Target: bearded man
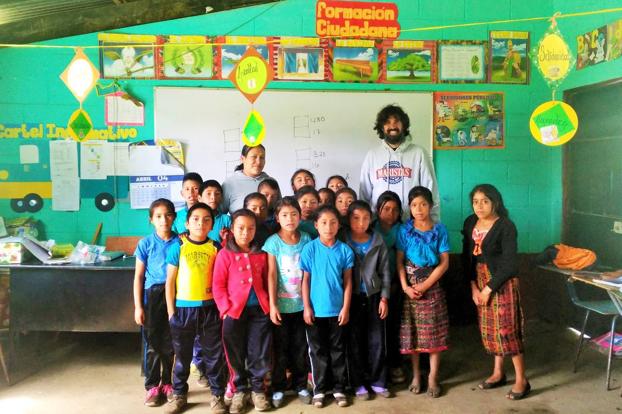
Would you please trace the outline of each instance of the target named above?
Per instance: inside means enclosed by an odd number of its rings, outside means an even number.
[[[387,105],[377,115],[374,129],[383,142],[375,148],[369,150],[361,167],[359,198],[368,202],[374,208],[378,198],[383,192],[389,190],[395,192],[400,197],[402,204],[402,216],[404,220],[410,218],[410,210],[408,204],[408,192],[415,186],[425,186],[432,192],[434,204],[431,211],[431,217],[438,222],[440,218],[440,201],[437,183],[433,165],[427,153],[420,147],[414,144],[409,132],[410,122],[408,115],[398,105]]]

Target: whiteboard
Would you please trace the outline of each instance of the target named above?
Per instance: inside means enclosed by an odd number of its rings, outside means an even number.
[[[266,149],[266,163],[264,171],[278,181],[283,195],[291,195],[290,177],[297,168],[306,168],[315,174],[317,188],[325,187],[327,177],[336,174],[346,177],[350,187],[358,192],[360,167],[368,150],[381,143],[373,128],[378,111],[387,104],[398,104],[407,112],[411,122],[410,131],[415,143],[423,148],[432,160],[432,94],[415,92],[365,92],[349,91],[265,90],[253,106],[263,117],[267,129],[263,144]],[[155,87],[154,104],[155,138],[167,138],[179,140],[184,148],[187,172],[198,172],[204,180],[215,179],[222,183],[239,163],[242,146],[241,132],[252,105],[235,89]]]

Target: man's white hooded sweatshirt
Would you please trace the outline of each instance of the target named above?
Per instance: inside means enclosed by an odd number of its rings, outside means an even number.
[[[397,193],[402,202],[403,218],[410,218],[410,211],[408,205],[408,193],[414,186],[425,186],[432,192],[434,204],[431,214],[433,221],[440,221],[440,201],[437,183],[433,165],[429,157],[423,149],[413,143],[411,137],[407,136],[404,142],[395,150],[384,141],[374,149],[368,151],[361,168],[359,198],[369,202],[374,209],[380,193],[389,190]]]

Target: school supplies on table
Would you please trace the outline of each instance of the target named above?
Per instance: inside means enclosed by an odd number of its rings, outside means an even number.
[[[15,249],[15,244],[19,244],[31,254],[44,264],[55,264],[70,263],[67,257],[56,258],[52,258],[51,249],[45,244],[28,235],[22,236],[13,236],[0,239],[0,252],[5,248],[1,246],[4,246],[8,249]],[[17,254],[6,259],[11,261],[4,261],[4,263],[23,263],[28,257],[22,249],[21,254]],[[10,253],[7,249],[3,252]]]

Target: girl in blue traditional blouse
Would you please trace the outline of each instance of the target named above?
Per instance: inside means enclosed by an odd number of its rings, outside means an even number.
[[[448,253],[450,249],[447,228],[442,223],[434,223],[430,216],[430,211],[433,205],[432,194],[428,188],[417,186],[410,190],[408,196],[411,219],[400,227],[397,239],[397,265],[402,288],[405,294],[400,335],[400,353],[410,354],[413,368],[413,379],[409,389],[413,393],[421,393],[421,383],[419,361],[419,352],[430,353],[430,372],[428,378],[428,395],[434,398],[440,397],[441,389],[438,380],[438,374],[440,363],[440,352],[447,349],[448,339],[448,317],[444,291],[438,282],[448,267]]]

